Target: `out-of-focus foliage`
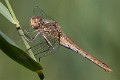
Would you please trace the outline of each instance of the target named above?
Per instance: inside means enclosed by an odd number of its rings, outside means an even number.
[[[12,17],[8,9],[0,2],[0,13],[11,22],[15,24],[15,22]]]
[[[46,57],[42,58],[41,61],[43,67],[43,71],[45,74],[45,78],[51,80],[91,80],[119,80],[120,78],[120,65],[119,61],[120,61],[119,55],[120,49],[120,36],[119,38],[120,30],[120,21],[120,4],[119,6],[120,1],[118,0],[18,0],[10,0],[10,2],[16,15],[19,20],[21,25],[25,27],[29,27],[29,20],[30,18],[33,14],[33,10],[35,6],[40,6],[43,11],[44,11],[51,17],[59,23],[63,31],[77,44],[82,48],[93,55],[109,65],[113,70],[113,72],[109,73],[105,71],[86,59],[79,55],[69,50],[62,47],[60,47],[60,48],[56,54]],[[0,51],[0,79],[3,80],[39,80],[38,76],[36,74],[16,63],[5,55],[4,55],[2,51]],[[7,19],[0,14],[0,30],[7,34],[10,37],[17,41],[17,43],[21,45],[20,43],[20,39],[16,39],[15,34],[15,25],[11,24]],[[4,0],[0,0],[4,5]]]

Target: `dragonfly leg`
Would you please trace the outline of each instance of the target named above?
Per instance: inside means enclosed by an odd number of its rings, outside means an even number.
[[[24,29],[21,29],[28,34],[31,33],[33,33],[33,31],[28,31]]]
[[[51,43],[44,34],[43,36],[48,45],[49,46],[51,46],[54,50],[54,48]]]
[[[35,36],[31,37],[26,34],[24,34],[24,38],[28,41],[31,42],[35,40],[40,33],[38,32]]]
[[[35,40],[40,33],[39,31],[35,36],[30,39]]]

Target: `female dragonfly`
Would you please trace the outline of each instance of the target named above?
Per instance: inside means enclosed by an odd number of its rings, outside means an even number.
[[[60,28],[60,27],[57,22],[48,16],[38,7],[37,7],[33,10],[34,14],[31,18],[30,21],[30,25],[33,31],[29,33],[29,32],[24,31],[25,33],[26,38],[30,44],[35,56],[37,57],[41,57],[47,55],[53,51],[56,50],[57,47],[59,47],[59,45],[63,46],[74,51],[79,54],[91,61],[102,68],[107,71],[111,71],[113,70],[106,65],[106,64],[99,60],[94,57],[82,49],[73,42]]]

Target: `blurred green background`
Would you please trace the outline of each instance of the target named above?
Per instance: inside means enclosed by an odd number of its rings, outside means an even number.
[[[43,71],[45,75],[46,80],[119,80],[120,78],[120,0],[10,0],[10,2],[16,15],[22,26],[28,26],[30,17],[33,15],[33,10],[35,6],[40,6],[42,10],[43,10],[54,19],[58,22],[64,32],[77,44],[82,48],[107,64],[113,69],[113,72],[107,72],[102,69],[86,59],[72,51],[67,49],[63,47],[60,47],[56,54],[42,58],[41,60],[41,64],[43,67]],[[37,74],[27,69],[15,62],[13,60],[8,57],[0,50],[0,80],[39,80]],[[0,30],[6,34],[11,38],[14,40],[15,25],[11,24],[7,19],[0,14]],[[0,0],[0,2],[2,2],[5,6],[5,4],[4,0]]]

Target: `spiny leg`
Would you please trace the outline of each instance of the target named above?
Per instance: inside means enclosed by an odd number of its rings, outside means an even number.
[[[27,41],[31,42],[35,40],[38,36],[40,33],[39,31],[35,36],[31,37],[24,33],[24,37]]]
[[[51,43],[44,34],[43,36],[48,46],[51,46],[54,50],[54,48]]]

